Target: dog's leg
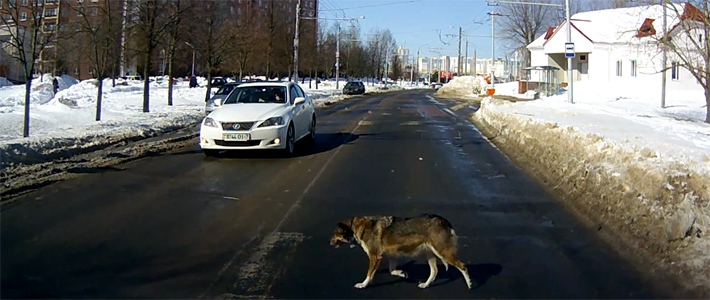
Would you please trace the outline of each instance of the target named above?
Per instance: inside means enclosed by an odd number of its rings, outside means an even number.
[[[424,289],[424,288],[428,288],[430,284],[434,281],[438,273],[438,269],[436,263],[436,257],[431,256],[428,260],[428,263],[430,267],[430,274],[426,282],[422,283],[419,284],[418,287]]]
[[[461,273],[469,289],[473,288],[472,287],[472,282],[467,270],[467,268],[465,264],[457,258],[456,254],[450,251],[444,251],[442,254],[444,260],[448,261],[451,265],[455,266]]]
[[[355,284],[355,288],[361,289],[367,287],[369,284],[373,279],[375,272],[377,269],[380,263],[382,258],[381,255],[371,255],[370,257],[368,270],[367,275],[364,281],[360,283]]]
[[[395,258],[389,258],[389,271],[391,275],[400,277],[405,278],[407,278],[407,273],[402,270],[396,270],[397,262]]]

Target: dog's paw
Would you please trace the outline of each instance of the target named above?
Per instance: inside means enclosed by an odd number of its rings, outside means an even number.
[[[401,270],[394,270],[390,272],[391,275],[400,277],[405,278],[407,278],[407,273]]]
[[[418,286],[419,288],[424,289],[429,287],[429,283],[423,282],[425,283],[419,283]]]
[[[362,282],[360,283],[358,283],[353,286],[356,288],[361,289],[365,288],[368,284],[369,283]]]

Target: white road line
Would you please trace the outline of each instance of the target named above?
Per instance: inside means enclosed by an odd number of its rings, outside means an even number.
[[[442,109],[449,114],[456,117],[457,116],[453,111],[452,112],[449,108],[445,107]]]

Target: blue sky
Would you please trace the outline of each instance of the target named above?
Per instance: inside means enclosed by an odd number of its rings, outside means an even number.
[[[322,18],[342,18],[344,12],[346,17],[366,16],[364,20],[358,20],[363,33],[368,33],[372,28],[390,29],[394,36],[398,45],[402,45],[410,49],[410,54],[416,58],[416,50],[420,48],[420,56],[439,56],[435,51],[439,51],[442,55],[457,56],[458,38],[446,35],[457,35],[459,26],[463,27],[464,35],[462,46],[462,55],[465,55],[465,35],[469,35],[469,57],[473,57],[473,48],[477,49],[477,57],[482,58],[488,58],[491,54],[491,22],[487,13],[496,7],[487,5],[486,0],[319,0]],[[503,51],[504,47],[498,47],[501,42],[496,39],[496,56]],[[328,21],[330,26],[335,21]]]

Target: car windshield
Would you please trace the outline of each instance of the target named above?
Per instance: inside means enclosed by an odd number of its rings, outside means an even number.
[[[223,85],[216,93],[216,95],[226,95],[230,93],[236,86],[234,85]]]
[[[257,86],[243,87],[239,86],[225,101],[224,104],[245,103],[286,103],[286,88],[282,86]]]
[[[357,87],[358,85],[357,83],[353,82],[348,82],[346,85],[346,87]]]

